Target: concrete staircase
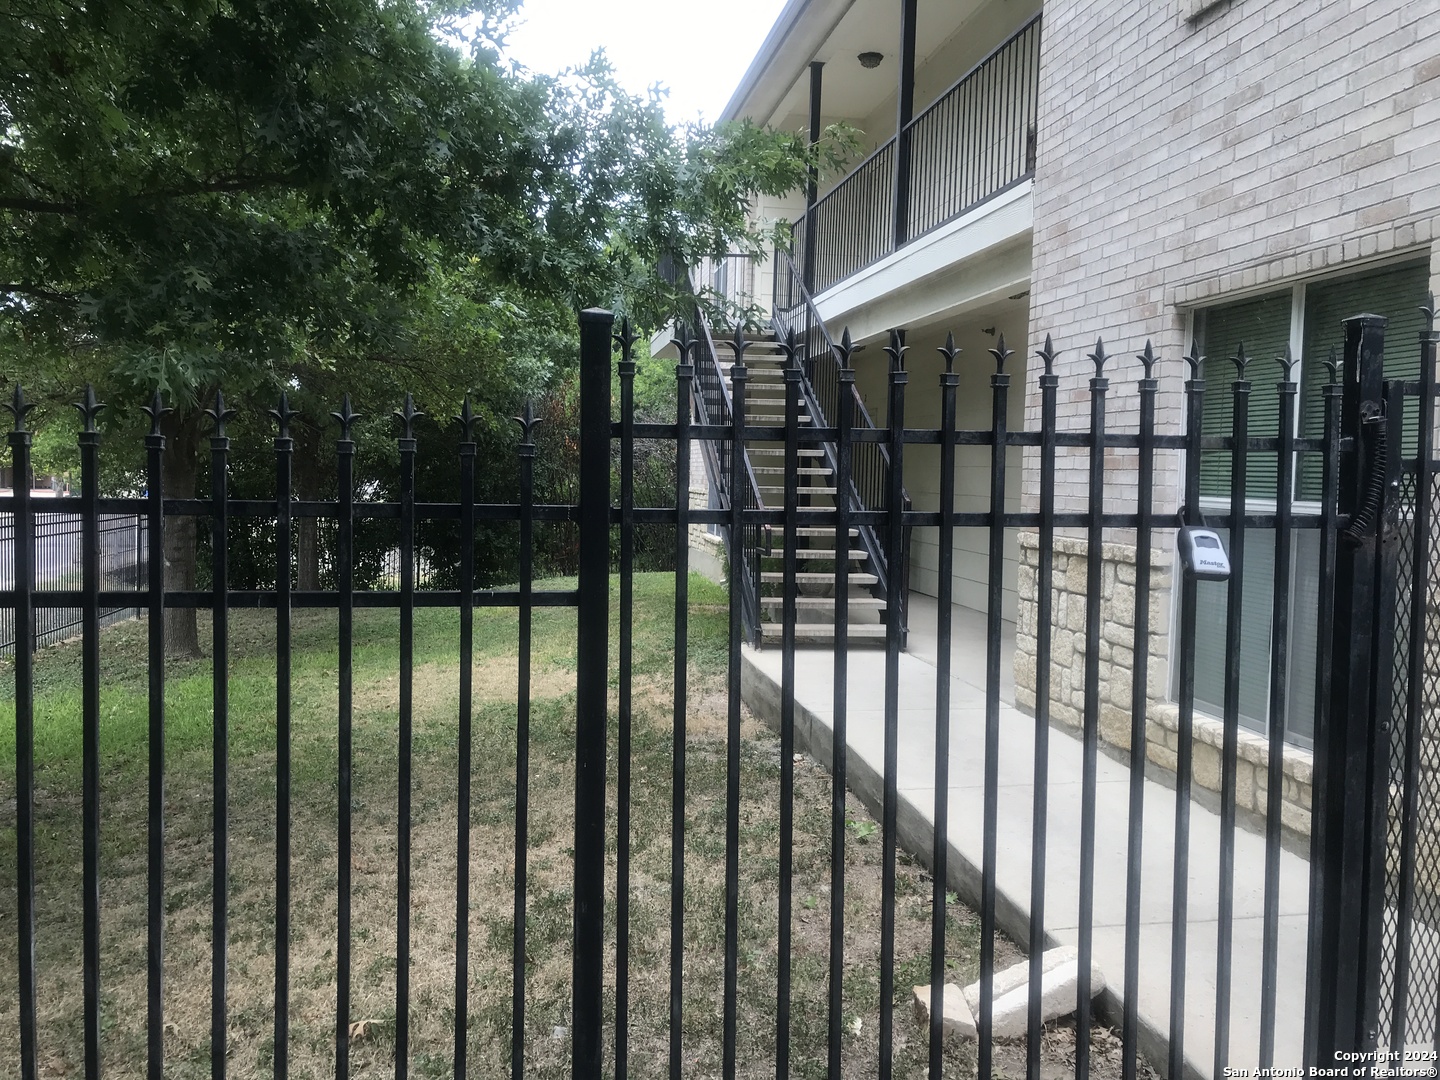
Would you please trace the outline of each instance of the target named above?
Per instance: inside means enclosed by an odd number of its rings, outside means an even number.
[[[835,642],[835,534],[832,528],[805,526],[796,528],[797,643],[829,644]],[[781,427],[786,423],[785,368],[788,359],[773,338],[753,342],[746,354],[747,378],[744,419],[747,425]],[[859,543],[859,530],[851,528],[849,549],[848,642],[855,643],[884,641],[886,602],[872,593],[880,578],[867,567],[868,554]],[[775,526],[767,531],[765,545],[760,554],[760,644],[779,642],[783,634],[784,530]],[[826,509],[835,507],[836,482],[824,450],[811,443],[800,447],[797,483],[800,508]],[[784,444],[756,440],[745,445],[763,508],[784,509],[786,472]],[[815,420],[801,394],[799,422],[810,426]],[[724,382],[734,398],[728,365],[724,367]]]

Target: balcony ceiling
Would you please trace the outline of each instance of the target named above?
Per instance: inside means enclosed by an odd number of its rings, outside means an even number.
[[[748,117],[787,130],[804,127],[808,119],[808,63],[815,58],[825,62],[822,112],[827,123],[838,118],[855,122],[870,115],[889,98],[893,100],[898,81],[899,3],[895,0],[791,0],[726,108],[725,118]],[[918,0],[917,67],[938,50],[986,3],[1008,3],[1014,0]],[[863,69],[857,59],[859,52],[878,51],[885,57],[876,69]]]

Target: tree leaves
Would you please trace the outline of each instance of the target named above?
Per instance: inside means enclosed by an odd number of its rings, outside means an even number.
[[[338,389],[373,387],[393,405],[405,389],[451,399],[431,406],[450,410],[467,388],[488,383],[497,402],[545,388],[574,361],[573,310],[598,303],[624,310],[642,331],[662,323],[684,299],[655,272],[665,257],[684,264],[716,251],[758,251],[765,242],[747,219],[750,198],[797,188],[812,160],[800,137],[744,125],[673,130],[666,124],[657,91],[637,98],[620,89],[602,55],[563,77],[532,76],[502,54],[511,0],[419,3],[414,0],[135,0],[74,5],[56,0],[11,0],[0,12],[0,377],[61,384],[94,381],[110,401],[142,401],[159,385],[183,412],[223,383],[228,396],[263,412],[282,385],[324,415]]]

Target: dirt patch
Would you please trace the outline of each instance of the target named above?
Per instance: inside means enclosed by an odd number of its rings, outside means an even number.
[[[459,673],[453,660],[419,663],[413,670],[412,694],[417,715],[459,707]],[[519,675],[518,656],[482,656],[476,659],[472,685],[473,698],[477,708],[490,701],[514,705],[518,699]],[[363,686],[357,685],[354,696],[355,710],[395,713],[399,710],[400,678],[397,673],[371,678]],[[575,691],[575,672],[541,660],[531,665],[529,696],[531,700],[559,698]]]

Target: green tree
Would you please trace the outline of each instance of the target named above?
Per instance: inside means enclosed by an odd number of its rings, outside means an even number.
[[[653,271],[665,255],[685,265],[702,253],[758,247],[745,213],[753,194],[793,191],[811,158],[799,136],[739,126],[672,131],[654,95],[638,99],[618,90],[602,57],[567,78],[530,77],[504,59],[503,38],[511,0],[462,5],[393,0],[5,0],[0,12],[0,359],[11,375],[61,391],[89,378],[114,402],[134,402],[160,386],[175,410],[165,419],[167,492],[191,496],[203,472],[206,405],[217,387],[257,415],[283,387],[302,404],[301,451],[308,463],[341,387],[395,401],[402,386],[418,382],[437,404],[488,378],[519,392],[545,385],[544,364],[511,366],[507,354],[538,358],[554,328],[517,329],[515,313],[540,320],[596,302],[621,306],[651,326],[676,305],[676,295]],[[194,587],[194,519],[178,519],[167,540],[167,581],[174,588]],[[171,650],[198,651],[193,612],[176,612],[166,622]],[[302,493],[321,481],[300,475]]]

